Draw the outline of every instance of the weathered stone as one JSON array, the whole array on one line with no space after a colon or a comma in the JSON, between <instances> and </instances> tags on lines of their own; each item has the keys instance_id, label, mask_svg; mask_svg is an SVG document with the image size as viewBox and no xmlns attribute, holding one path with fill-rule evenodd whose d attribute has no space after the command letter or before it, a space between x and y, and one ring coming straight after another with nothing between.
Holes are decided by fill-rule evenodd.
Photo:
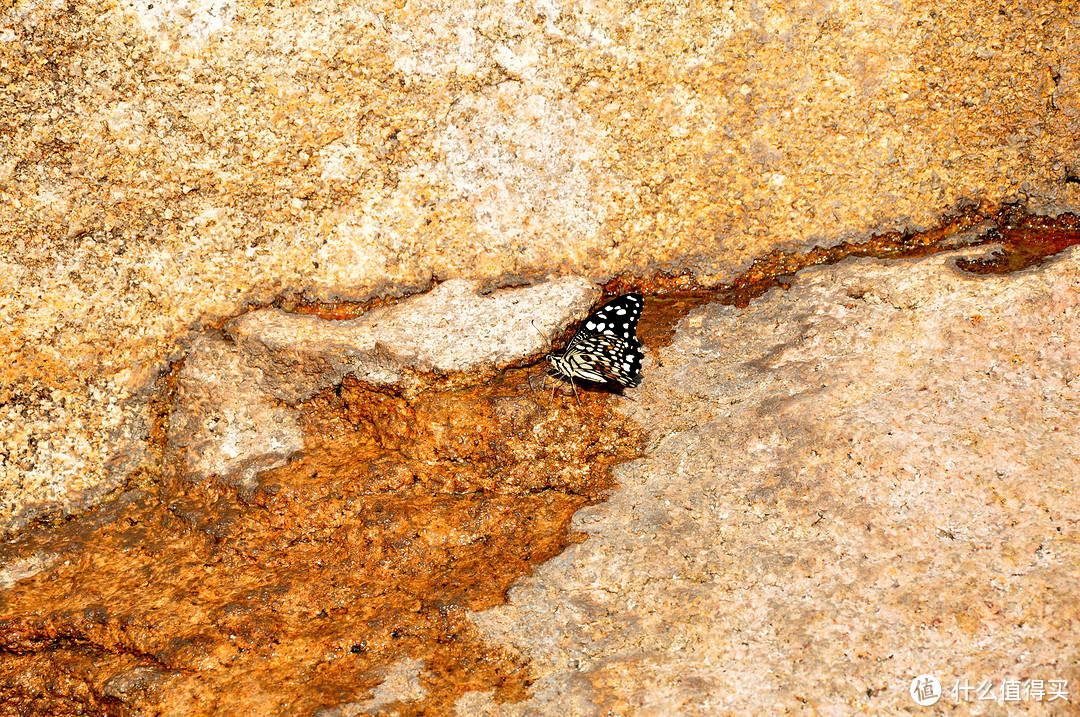
<instances>
[{"instance_id":1,"label":"weathered stone","mask_svg":"<svg viewBox=\"0 0 1080 717\"><path fill-rule=\"evenodd\" d=\"M335 321L265 309L243 315L228 325L228 339L213 332L195 341L181 370L168 436L169 451L181 460L186 478L199 481L211 476L252 487L258 472L280 465L303 446L303 438L294 406L323 388L340 383L350 373L365 382L409 392L432 382L428 374L449 376L443 386L478 380L504 367L550 349L550 337L575 317L583 315L599 296L599 289L589 281L571 276L530 287L503 290L480 296L474 282L452 281L393 306L377 308L352 321Z\"/></svg>"},{"instance_id":2,"label":"weathered stone","mask_svg":"<svg viewBox=\"0 0 1080 717\"><path fill-rule=\"evenodd\" d=\"M280 399L294 405L350 374L372 385L412 389L430 382L429 374L461 380L477 381L500 369L550 349L550 339L575 318L579 318L601 294L592 282L579 277L567 277L524 288L503 290L481 296L478 283L454 279L395 305L376 308L351 321L335 321L266 309L242 315L227 326L228 333L263 372L262 387Z\"/></svg>"},{"instance_id":3,"label":"weathered stone","mask_svg":"<svg viewBox=\"0 0 1080 717\"><path fill-rule=\"evenodd\" d=\"M775 714L808 708L825 713L904 714L915 705L908 692L914 676L934 674L948 690L954 683L1011 680L1068 680L1069 700L1076 700L1079 624L1070 616L1080 601L1080 392L1080 350L1080 252L1074 249L1042 268L1004 276L967 276L952 267L949 255L909 262L862 261L801 273L790 292L773 291L744 310L709 304L685 317L672 344L654 355L641 388L625 410L653 431L647 456L618 470L621 487L610 501L578 512L575 527L591 534L511 590L511 604L473 615L485 635L529 658L538 679L525 703L497 705L476 694L459 702L459 714L598 714L618 704L637 714ZM1050 715L1066 702L1012 703L1009 708Z\"/></svg>"},{"instance_id":4,"label":"weathered stone","mask_svg":"<svg viewBox=\"0 0 1080 717\"><path fill-rule=\"evenodd\" d=\"M84 376L63 390L49 387L50 379L42 374L53 368L44 363L30 368L33 379L25 376L11 383L0 382L0 534L20 528L42 515L65 515L83 510L123 484L136 471L153 468L155 462L149 444L151 400L156 387L156 367L121 371L109 376Z\"/></svg>"},{"instance_id":5,"label":"weathered stone","mask_svg":"<svg viewBox=\"0 0 1080 717\"><path fill-rule=\"evenodd\" d=\"M7 589L21 580L29 578L51 566L58 557L54 554L42 552L38 552L30 556L17 559L0 567L0 590Z\"/></svg>"},{"instance_id":6,"label":"weathered stone","mask_svg":"<svg viewBox=\"0 0 1080 717\"><path fill-rule=\"evenodd\" d=\"M180 461L185 479L197 481L214 477L251 488L258 472L284 464L290 455L303 448L303 437L298 418L291 407L282 405L262 388L262 371L247 364L245 353L216 333L210 333L195 340L180 373L174 406L169 422L168 451Z\"/></svg>"},{"instance_id":7,"label":"weathered stone","mask_svg":"<svg viewBox=\"0 0 1080 717\"><path fill-rule=\"evenodd\" d=\"M0 12L0 325L0 399L15 415L1 413L3 524L15 527L50 504L72 510L91 503L141 464L140 451L113 433L138 437L147 397L121 411L126 392L142 393L193 330L285 295L330 300L408 294L439 280L470 278L492 286L568 272L590 278L684 270L710 284L732 278L748 262L778 246L797 248L932 224L960 205L1019 201L1040 212L1079 209L1080 64L1073 2L1057 0L987 10L986 2L834 3L818 6L737 2L680 7L662 3L431 5L380 1L359 5L329 0L276 5L273 12L227 0L131 2L6 2ZM139 366L153 367L138 386L110 378Z\"/></svg>"},{"instance_id":8,"label":"weathered stone","mask_svg":"<svg viewBox=\"0 0 1080 717\"><path fill-rule=\"evenodd\" d=\"M133 697L154 689L163 683L166 677L158 667L143 665L131 669L116 675L109 679L104 683L102 691L104 695L125 703L131 701Z\"/></svg>"},{"instance_id":9,"label":"weathered stone","mask_svg":"<svg viewBox=\"0 0 1080 717\"><path fill-rule=\"evenodd\" d=\"M412 702L422 699L427 692L419 679L424 666L423 660L403 659L386 669L384 679L369 698L361 701L345 703L336 707L319 709L316 713L316 717L356 717L360 715L377 714L395 702Z\"/></svg>"},{"instance_id":10,"label":"weathered stone","mask_svg":"<svg viewBox=\"0 0 1080 717\"><path fill-rule=\"evenodd\" d=\"M968 201L989 209L1014 200L1042 212L1080 209L1080 40L1072 1L1013 3L707 3L424 4L407 2L238 4L230 0L121 2L5 2L0 19L0 527L10 530L43 513L77 512L148 464L149 413L159 369L198 328L284 296L365 300L459 277L492 286L559 273L603 277L683 270L706 283L721 282L775 247L800 248L928 225ZM1067 601L1073 598L1069 494L1053 490L1077 468L1062 435L1075 442L1072 375L1038 374L1037 366L1059 363L1075 327L1054 335L1052 302L1026 304L1009 290L1039 273L982 282L1015 299L1005 306L980 293L972 320L935 327L919 306L948 272L918 276L930 263L913 268L911 291L863 266L855 270L872 280L802 316L808 334L782 313L756 335L723 309L690 318L722 322L726 333L681 338L647 387L678 379L678 392L639 403L660 451L601 514L626 515L630 498L640 501L634 531L613 534L612 574L582 600L581 626L558 627L580 644L578 682L564 670L558 639L530 647L543 671L536 699L559 692L587 710L624 665L644 710L665 711L682 695L691 709L711 693L751 712L776 706L803 708L825 693L833 711L904 709L896 679L921 656L974 672L982 656L1017 655L1016 673L1036 677L1076 655ZM701 600L676 587L666 553L646 541L658 524L667 539L700 551ZM220 371L302 395L285 370L248 354L221 356ZM255 470L249 460L202 462L192 446L227 447L219 438L199 438L197 413L176 434L198 474ZM849 326L847 306L913 322L890 339L875 325ZM623 591L619 555L670 571ZM676 521L661 499L719 507L729 523L703 509L690 527ZM277 405L259 393L254 414L219 393L232 415L249 427ZM1048 642L1022 653L1022 624L1044 627ZM610 605L626 594L656 602L658 613ZM851 438L854 483L830 472L850 462L838 436ZM716 350L743 355L725 336L749 343L745 364L726 363ZM624 639L602 620L597 605L627 619ZM660 622L669 598L697 620ZM879 281L905 300L889 311L874 289ZM863 371L855 347L889 369ZM705 367L681 359L698 339ZM607 549L589 542L558 564ZM34 561L9 565L11 579L38 568ZM933 554L921 564L907 551L917 542ZM671 648L689 665L677 683ZM643 633L636 664L623 647ZM960 416L978 418L984 432L962 428ZM957 302L969 279L948 278ZM1015 542L992 527L1014 520ZM668 485L681 460L691 476ZM730 670L722 684L703 660ZM710 632L701 615L715 615L723 630ZM1034 476L1021 494L1014 474ZM1052 517L1050 538L1032 545ZM800 682L817 693L784 691ZM941 587L948 569L963 577ZM568 595L586 591L568 578Z\"/></svg>"},{"instance_id":11,"label":"weathered stone","mask_svg":"<svg viewBox=\"0 0 1080 717\"><path fill-rule=\"evenodd\" d=\"M477 639L465 612L500 603L511 583L565 548L572 514L612 489L610 468L636 454L641 435L602 392L552 392L529 384L542 366L507 370L490 383L453 390L430 390L409 398L349 381L303 406L306 449L294 460L259 477L259 489L247 494L216 482L169 481L123 493L91 512L54 526L36 526L0 544L0 570L8 570L8 585L0 590L0 714L60 715L117 713L177 715L350 714L401 712L448 714L460 694L496 686L502 699L521 699L528 683L528 667Z\"/></svg>"}]
</instances>

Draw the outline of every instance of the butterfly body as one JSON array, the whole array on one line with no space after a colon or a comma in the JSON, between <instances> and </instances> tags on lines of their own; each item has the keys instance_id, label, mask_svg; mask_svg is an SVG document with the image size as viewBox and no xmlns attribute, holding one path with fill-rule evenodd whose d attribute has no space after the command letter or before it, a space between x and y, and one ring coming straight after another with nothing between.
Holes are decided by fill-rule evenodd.
<instances>
[{"instance_id":1,"label":"butterfly body","mask_svg":"<svg viewBox=\"0 0 1080 717\"><path fill-rule=\"evenodd\" d=\"M547 359L557 374L572 381L576 378L599 383L615 383L630 387L638 385L643 354L641 343L636 338L636 326L643 307L643 295L631 293L612 300L588 316L562 351L549 353Z\"/></svg>"}]
</instances>

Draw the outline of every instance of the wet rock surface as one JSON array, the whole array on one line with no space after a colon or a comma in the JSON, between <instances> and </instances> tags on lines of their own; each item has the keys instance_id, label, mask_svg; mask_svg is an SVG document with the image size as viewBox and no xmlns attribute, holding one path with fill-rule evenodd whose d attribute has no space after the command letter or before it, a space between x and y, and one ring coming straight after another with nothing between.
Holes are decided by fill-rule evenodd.
<instances>
[{"instance_id":1,"label":"wet rock surface","mask_svg":"<svg viewBox=\"0 0 1080 717\"><path fill-rule=\"evenodd\" d=\"M905 712L911 677L925 671L949 680L1075 680L1077 634L1069 610L1080 598L1076 525L1077 354L1072 343L1080 310L1076 249L1040 263L1040 256L1077 242L1076 224L1029 218L954 236L955 244L1001 240L977 250L941 253L944 241L916 242L905 251L938 254L916 261L851 260L772 280L791 288L758 297L762 277L734 287L727 299L746 308L709 304L706 293L650 298L638 332L648 350L642 386L619 398L541 381L539 367L503 370L485 386L412 391L346 378L294 405L275 394L291 360L334 372L334 341L287 340L308 318L261 311L249 328L205 333L177 373L173 421L188 436L231 407L244 418L220 445L189 444L197 459L273 425L274 411L286 411L301 449L270 457L281 465L254 462L195 473L190 462L170 462L163 478L139 484L82 518L24 532L0 546L0 711L15 714L431 714L756 713L791 710ZM1006 706L1046 714L1064 709L1043 699ZM451 296L481 304L489 299L451 284ZM1003 276L985 272L1018 266L1035 267ZM342 323L320 320L319 336Z\"/></svg>"},{"instance_id":2,"label":"wet rock surface","mask_svg":"<svg viewBox=\"0 0 1080 717\"><path fill-rule=\"evenodd\" d=\"M609 501L579 511L571 525L589 535L513 587L508 604L469 615L482 635L531 665L535 681L527 701L498 705L478 692L459 699L457 714L766 714L809 710L830 713L907 714L915 706L908 692L913 677L929 672L947 687L990 681L997 696L1005 681L1066 680L1068 700L1030 697L998 704L946 694L935 709L972 713L1070 713L1079 698L1080 629L1073 615L1080 600L1080 350L1080 254L1073 248L1042 267L1006 275L976 275L959 271L951 254L904 262L852 261L799 273L788 292L772 291L743 310L711 303L688 314L646 373L642 389L619 408L649 430L645 457L616 469L619 488Z\"/></svg>"},{"instance_id":3,"label":"wet rock surface","mask_svg":"<svg viewBox=\"0 0 1080 717\"><path fill-rule=\"evenodd\" d=\"M259 472L281 465L304 445L296 406L320 390L340 385L346 376L372 387L414 397L419 390L437 385L444 389L478 382L550 348L550 341L576 314L583 314L601 293L597 287L583 278L570 277L480 296L476 282L452 281L395 305L377 308L352 321L332 321L317 316L288 314L275 309L249 312L228 323L225 332L210 332L195 338L178 373L176 390L168 422L166 462L176 466L186 480L200 481L211 477L252 490Z\"/></svg>"},{"instance_id":4,"label":"wet rock surface","mask_svg":"<svg viewBox=\"0 0 1080 717\"><path fill-rule=\"evenodd\" d=\"M176 373L171 435L166 474L139 484L85 517L25 532L0 547L0 708L14 714L427 714L771 711L793 709L903 712L912 669L962 679L1070 680L1077 639L1067 609L1078 599L1074 488L1078 426L1073 383L1080 370L1071 342L1078 314L1076 249L1039 265L1041 255L1077 242L1076 225L1027 217L877 250L938 254L922 261L853 261L770 280L792 288L753 299L769 282L752 272L725 297L740 309L708 303L708 294L650 298L638 332L649 350L643 386L622 399L586 390L577 403L564 385L541 383L539 368L503 370L486 385L453 389L455 370L444 371L437 391L340 377L351 366L346 338L375 330L409 302L370 312L381 321L331 321L264 310L201 335ZM509 305L564 285L588 299L591 284L569 281L482 296L470 285L451 281L395 332L397 366L437 364L423 329L448 346L475 339L500 361L519 361L472 327L492 320L519 334L526 325ZM976 251L940 253L945 246L1000 241ZM1027 711L1055 711L1061 704L1029 701ZM1020 266L1038 267L1004 276L985 273ZM557 328L567 317L554 311L544 315ZM833 250L801 260L832 262ZM458 318L439 322L440 307Z\"/></svg>"},{"instance_id":5,"label":"wet rock surface","mask_svg":"<svg viewBox=\"0 0 1080 717\"><path fill-rule=\"evenodd\" d=\"M262 473L256 485L242 491L210 480L192 484L180 471L157 487L131 490L96 511L53 530L29 530L0 548L6 590L0 593L0 713L44 715L94 714L269 715L445 714L460 693L495 687L501 699L522 699L530 678L525 665L478 641L464 614L499 603L510 584L577 538L566 531L572 513L611 489L610 466L634 457L640 436L627 420L612 413L607 394L585 394L580 404L556 389L531 386L528 371L513 368L488 386L402 397L365 388L352 379L303 403L299 415L305 438L305 450L286 465Z\"/></svg>"}]
</instances>

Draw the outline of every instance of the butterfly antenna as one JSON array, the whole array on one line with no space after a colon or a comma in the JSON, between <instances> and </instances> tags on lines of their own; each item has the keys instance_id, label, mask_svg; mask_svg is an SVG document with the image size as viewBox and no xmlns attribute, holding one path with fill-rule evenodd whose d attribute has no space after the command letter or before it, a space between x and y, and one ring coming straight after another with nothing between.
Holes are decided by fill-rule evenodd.
<instances>
[{"instance_id":1,"label":"butterfly antenna","mask_svg":"<svg viewBox=\"0 0 1080 717\"><path fill-rule=\"evenodd\" d=\"M551 339L545 334L537 327L535 325L534 321L530 319L530 324L537 332L541 337L547 346L549 351L553 346Z\"/></svg>"}]
</instances>

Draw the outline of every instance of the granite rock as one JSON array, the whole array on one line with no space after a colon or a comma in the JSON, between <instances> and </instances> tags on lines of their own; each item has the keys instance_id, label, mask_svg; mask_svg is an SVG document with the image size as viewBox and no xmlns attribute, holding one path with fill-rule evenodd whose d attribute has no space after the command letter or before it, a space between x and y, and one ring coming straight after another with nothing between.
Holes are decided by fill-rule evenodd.
<instances>
[{"instance_id":1,"label":"granite rock","mask_svg":"<svg viewBox=\"0 0 1080 717\"><path fill-rule=\"evenodd\" d=\"M335 321L266 309L245 314L227 324L226 330L235 343L263 372L262 387L292 406L350 374L371 385L413 391L430 384L432 375L456 382L482 380L509 365L550 350L551 339L575 318L579 318L601 295L597 286L580 277L566 277L523 288L502 290L481 296L479 283L455 279L399 303L370 310L355 320Z\"/></svg>"},{"instance_id":2,"label":"granite rock","mask_svg":"<svg viewBox=\"0 0 1080 717\"><path fill-rule=\"evenodd\" d=\"M652 431L645 457L618 469L621 486L610 501L578 512L574 526L591 537L550 561L511 591L509 604L472 616L486 637L530 660L537 679L527 702L499 705L477 692L459 700L458 714L775 714L805 710L831 714L909 714L911 681L920 674L936 675L947 692L938 706L963 712L1057 714L1076 703L1080 629L1072 616L1080 598L1080 414L1079 408L1080 253L1074 248L1042 268L1009 275L974 276L956 270L949 255L905 262L857 261L800 273L789 292L773 291L744 310L713 304L694 311L682 321L672 343L655 354L638 394L623 409ZM953 697L952 686L990 682L995 696L1006 681L1067 680L1068 701L1028 698L1000 705Z\"/></svg>"},{"instance_id":3,"label":"granite rock","mask_svg":"<svg viewBox=\"0 0 1080 717\"><path fill-rule=\"evenodd\" d=\"M123 485L138 472L155 471L159 459L150 444L150 428L153 421L153 397L158 386L156 366L137 367L102 376L83 375L62 389L50 384L47 361L28 368L30 373L0 387L0 533L20 528L38 517L76 514Z\"/></svg>"},{"instance_id":4,"label":"granite rock","mask_svg":"<svg viewBox=\"0 0 1080 717\"><path fill-rule=\"evenodd\" d=\"M931 225L959 205L1022 202L1044 213L1080 207L1080 72L1075 7L1067 0L990 7L981 1L891 3L686 3L446 4L383 1L359 5L332 0L264 5L215 0L21 2L0 5L0 355L9 359L0 368L3 526L18 526L50 505L76 511L116 487L141 461L141 423L159 370L195 332L287 294L326 300L400 296L455 277L499 287L563 272L592 278L682 270L709 284L725 280L763 253ZM114 378L127 372L146 380L136 384Z\"/></svg>"},{"instance_id":5,"label":"granite rock","mask_svg":"<svg viewBox=\"0 0 1080 717\"><path fill-rule=\"evenodd\" d=\"M354 717L364 715L385 713L386 708L396 703L419 701L426 695L426 690L419 679L425 665L422 660L404 659L389 667L385 672L384 679L369 698L355 702L348 702L334 707L319 709L314 717Z\"/></svg>"},{"instance_id":6,"label":"granite rock","mask_svg":"<svg viewBox=\"0 0 1080 717\"><path fill-rule=\"evenodd\" d=\"M550 339L573 319L582 317L600 295L598 287L580 277L570 277L480 296L476 282L451 281L395 305L376 308L353 320L337 321L267 309L251 312L229 322L226 335L210 331L193 342L180 374L168 431L168 450L180 463L183 477L196 482L212 476L251 489L259 472L278 466L305 445L296 406L322 388L338 384L349 374L368 384L409 394L438 383L445 388L472 382L551 349Z\"/></svg>"},{"instance_id":7,"label":"granite rock","mask_svg":"<svg viewBox=\"0 0 1080 717\"><path fill-rule=\"evenodd\" d=\"M186 480L198 481L213 477L251 489L259 472L285 464L290 455L303 448L303 434L295 410L270 396L262 387L263 371L249 365L245 353L219 335L210 333L195 340L180 372L167 437L169 457L178 461Z\"/></svg>"}]
</instances>

